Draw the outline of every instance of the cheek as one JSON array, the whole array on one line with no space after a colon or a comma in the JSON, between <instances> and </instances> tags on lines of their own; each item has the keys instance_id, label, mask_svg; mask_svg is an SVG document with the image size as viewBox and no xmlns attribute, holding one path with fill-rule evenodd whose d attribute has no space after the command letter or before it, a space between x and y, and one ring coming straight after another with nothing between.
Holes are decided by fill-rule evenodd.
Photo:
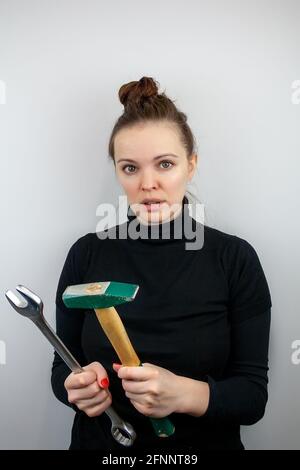
<instances>
[{"instance_id":1,"label":"cheek","mask_svg":"<svg viewBox=\"0 0 300 470\"><path fill-rule=\"evenodd\" d=\"M169 173L167 178L166 179L165 183L167 184L170 189L175 189L173 190L179 189L186 184L187 177L186 173L182 169L178 169L178 171L174 171Z\"/></svg>"},{"instance_id":2,"label":"cheek","mask_svg":"<svg viewBox=\"0 0 300 470\"><path fill-rule=\"evenodd\" d=\"M121 186L127 191L131 191L135 190L136 186L137 186L137 182L136 178L132 177L128 177L128 176L121 173L117 173L117 178Z\"/></svg>"}]
</instances>

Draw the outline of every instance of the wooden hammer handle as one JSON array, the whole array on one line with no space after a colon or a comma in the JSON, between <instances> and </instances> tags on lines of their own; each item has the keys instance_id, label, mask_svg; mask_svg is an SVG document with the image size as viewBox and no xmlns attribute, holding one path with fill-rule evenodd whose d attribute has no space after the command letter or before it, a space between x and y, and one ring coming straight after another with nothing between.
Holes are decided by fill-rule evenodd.
<instances>
[{"instance_id":1,"label":"wooden hammer handle","mask_svg":"<svg viewBox=\"0 0 300 470\"><path fill-rule=\"evenodd\" d=\"M105 333L115 350L123 366L141 366L141 363L131 343L121 319L119 315L114 307L107 307L109 308L94 309L98 320ZM168 417L162 418L149 418L152 424L156 434L160 437L168 437L175 432L175 427Z\"/></svg>"},{"instance_id":2,"label":"wooden hammer handle","mask_svg":"<svg viewBox=\"0 0 300 470\"><path fill-rule=\"evenodd\" d=\"M107 308L95 309L96 316L100 324L115 350L122 364L126 366L139 366L141 363L131 343L121 319L119 315L114 307L109 307Z\"/></svg>"}]
</instances>

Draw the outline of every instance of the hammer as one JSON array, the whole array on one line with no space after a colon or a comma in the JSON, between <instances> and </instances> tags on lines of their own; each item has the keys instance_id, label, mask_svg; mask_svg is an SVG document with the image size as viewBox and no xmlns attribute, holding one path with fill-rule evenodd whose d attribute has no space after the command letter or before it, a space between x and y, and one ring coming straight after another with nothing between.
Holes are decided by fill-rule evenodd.
<instances>
[{"instance_id":1,"label":"hammer","mask_svg":"<svg viewBox=\"0 0 300 470\"><path fill-rule=\"evenodd\" d=\"M134 349L121 319L114 306L133 300L138 292L139 286L134 284L111 281L100 282L102 281L68 286L63 293L62 298L65 305L70 308L81 308L93 309L101 326L112 345L122 364L126 366L143 366ZM163 418L149 418L157 436L162 437L168 437L175 432L175 427L167 417Z\"/></svg>"}]
</instances>

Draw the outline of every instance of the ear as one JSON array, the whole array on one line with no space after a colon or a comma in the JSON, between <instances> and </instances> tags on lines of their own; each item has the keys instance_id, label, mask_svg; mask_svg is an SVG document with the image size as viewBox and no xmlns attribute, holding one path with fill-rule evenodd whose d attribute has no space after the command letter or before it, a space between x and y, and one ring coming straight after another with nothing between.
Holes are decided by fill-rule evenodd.
<instances>
[{"instance_id":1,"label":"ear","mask_svg":"<svg viewBox=\"0 0 300 470\"><path fill-rule=\"evenodd\" d=\"M197 154L193 154L189 159L188 164L188 178L190 181L193 177L197 167L198 156Z\"/></svg>"}]
</instances>

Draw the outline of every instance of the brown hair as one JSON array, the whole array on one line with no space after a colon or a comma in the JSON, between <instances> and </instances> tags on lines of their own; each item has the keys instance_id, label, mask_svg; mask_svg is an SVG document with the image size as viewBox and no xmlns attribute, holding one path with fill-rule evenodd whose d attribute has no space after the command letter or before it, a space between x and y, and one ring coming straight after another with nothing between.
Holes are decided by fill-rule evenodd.
<instances>
[{"instance_id":1,"label":"brown hair","mask_svg":"<svg viewBox=\"0 0 300 470\"><path fill-rule=\"evenodd\" d=\"M187 122L187 116L175 106L174 102L166 96L164 92L160 94L158 92L158 84L152 77L143 77L138 81L133 81L123 85L119 90L119 97L120 101L124 106L124 113L119 117L114 126L109 140L109 144L108 148L110 157L114 160L114 140L117 133L124 128L129 128L136 124L143 123L150 121L164 121L173 123L179 132L180 139L186 150L188 159L194 153L195 149L195 140L192 132Z\"/></svg>"}]
</instances>

